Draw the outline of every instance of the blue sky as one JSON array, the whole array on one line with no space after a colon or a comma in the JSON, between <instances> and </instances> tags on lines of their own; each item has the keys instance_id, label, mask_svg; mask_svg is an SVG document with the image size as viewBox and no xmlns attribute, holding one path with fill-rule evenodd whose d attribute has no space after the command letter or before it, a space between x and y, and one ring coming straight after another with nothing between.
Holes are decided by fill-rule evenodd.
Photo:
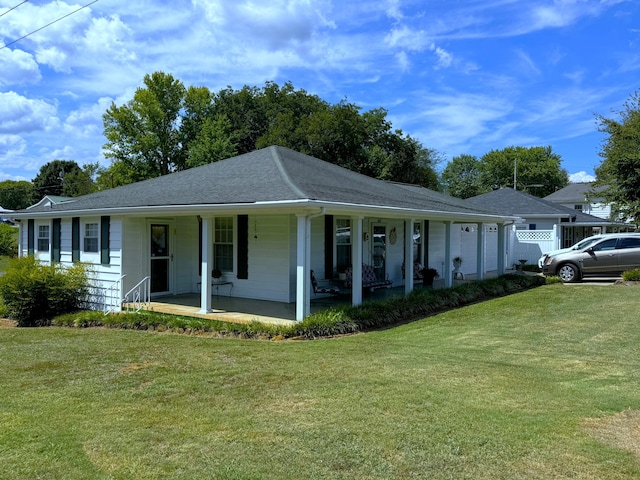
<instances>
[{"instance_id":1,"label":"blue sky","mask_svg":"<svg viewBox=\"0 0 640 480\"><path fill-rule=\"evenodd\" d=\"M425 147L437 149L447 161L460 153L481 156L488 151L513 146L551 146L574 181L588 180L601 160L598 153L603 136L597 131L596 113L612 118L629 96L637 90L640 71L640 2L628 0L392 0L354 1L272 0L268 2L237 0L156 1L99 0L64 19L0 50L0 179L32 180L42 165L54 159L74 160L81 165L95 161L108 165L100 150L104 143L102 115L112 101L119 105L129 101L145 74L160 71L171 73L186 85L205 86L216 92L225 87L263 86L266 81L287 82L333 103L345 99L367 109L385 107L393 126L418 139ZM0 44L7 44L91 2L0 0Z\"/></svg>"}]
</instances>

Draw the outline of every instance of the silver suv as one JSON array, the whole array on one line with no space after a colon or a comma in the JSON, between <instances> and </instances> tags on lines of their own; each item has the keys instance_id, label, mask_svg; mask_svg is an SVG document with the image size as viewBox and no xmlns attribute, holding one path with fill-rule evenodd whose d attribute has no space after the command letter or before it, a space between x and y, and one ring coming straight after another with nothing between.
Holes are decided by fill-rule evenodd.
<instances>
[{"instance_id":1,"label":"silver suv","mask_svg":"<svg viewBox=\"0 0 640 480\"><path fill-rule=\"evenodd\" d=\"M588 244L584 247L547 256L544 260L542 268L543 274L547 276L557 275L565 282L576 282L586 275L616 275L626 270L640 268L640 233L619 233L603 235L596 241Z\"/></svg>"}]
</instances>

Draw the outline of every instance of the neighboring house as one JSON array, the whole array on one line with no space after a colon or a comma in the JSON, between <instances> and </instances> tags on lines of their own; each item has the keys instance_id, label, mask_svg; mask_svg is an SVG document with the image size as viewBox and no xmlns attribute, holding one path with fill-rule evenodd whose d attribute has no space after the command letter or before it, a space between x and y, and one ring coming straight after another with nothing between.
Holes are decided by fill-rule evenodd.
<instances>
[{"instance_id":1,"label":"neighboring house","mask_svg":"<svg viewBox=\"0 0 640 480\"><path fill-rule=\"evenodd\" d=\"M404 292L412 291L414 263L439 267L446 286L452 285L452 258L461 254L462 230L475 226L474 245L464 247L475 252L495 251L492 262L499 273L504 272L505 227L518 219L511 216L489 213L464 201L418 187L377 180L283 147L270 147L208 165L80 197L57 201L52 198L11 215L20 222L20 255L32 254L44 262L87 262L95 268L96 309L112 303L117 311L126 292L141 282L148 282L151 296L174 295L200 291L201 314L211 312L212 271L221 271L223 281L233 282L232 296L296 304L297 321L309 314L311 293L310 270L314 270L317 278L334 278L347 267L353 266L352 304L362 303L362 264L373 265L378 278L389 278L395 286L404 284ZM467 266L481 279L487 271L486 255L479 255ZM402 264L409 265L405 280L402 275Z\"/></svg>"},{"instance_id":2,"label":"neighboring house","mask_svg":"<svg viewBox=\"0 0 640 480\"><path fill-rule=\"evenodd\" d=\"M518 264L521 259L535 265L541 254L547 251L568 247L589 236L608 230L624 227L624 224L613 222L566 207L532 195L509 188L502 188L491 192L467 199L466 201L475 206L500 215L510 215L520 217L523 221L512 226L507 243L508 247L508 256L507 265Z\"/></svg>"},{"instance_id":3,"label":"neighboring house","mask_svg":"<svg viewBox=\"0 0 640 480\"><path fill-rule=\"evenodd\" d=\"M604 187L593 188L593 182L582 182L578 183L571 183L565 187L543 198L546 200L566 207L572 209L607 220L611 220L611 205L604 202L602 197L598 196L599 192L603 191Z\"/></svg>"},{"instance_id":4,"label":"neighboring house","mask_svg":"<svg viewBox=\"0 0 640 480\"><path fill-rule=\"evenodd\" d=\"M0 222L5 223L12 223L8 218L9 214L10 214L14 211L6 209L4 209L1 205L0 208Z\"/></svg>"}]
</instances>

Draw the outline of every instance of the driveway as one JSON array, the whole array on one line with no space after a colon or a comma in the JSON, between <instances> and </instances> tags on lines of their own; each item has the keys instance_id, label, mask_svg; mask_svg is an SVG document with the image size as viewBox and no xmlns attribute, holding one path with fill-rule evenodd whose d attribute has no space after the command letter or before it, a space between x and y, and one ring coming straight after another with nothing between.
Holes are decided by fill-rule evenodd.
<instances>
[{"instance_id":1,"label":"driveway","mask_svg":"<svg viewBox=\"0 0 640 480\"><path fill-rule=\"evenodd\" d=\"M617 280L621 280L622 276L610 277L605 277L589 276L583 278L581 282L573 283L565 283L565 285L577 286L584 285L600 285L604 286L609 285L614 285Z\"/></svg>"}]
</instances>

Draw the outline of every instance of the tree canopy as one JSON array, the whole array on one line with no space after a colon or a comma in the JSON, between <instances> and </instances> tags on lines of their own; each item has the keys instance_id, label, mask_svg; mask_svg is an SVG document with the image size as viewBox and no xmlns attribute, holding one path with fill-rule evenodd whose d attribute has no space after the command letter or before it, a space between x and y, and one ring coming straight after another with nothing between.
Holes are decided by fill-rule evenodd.
<instances>
[{"instance_id":1,"label":"tree canopy","mask_svg":"<svg viewBox=\"0 0 640 480\"><path fill-rule=\"evenodd\" d=\"M612 213L617 217L634 221L636 225L640 224L640 97L638 91L629 97L623 104L623 109L617 112L619 119L613 119L598 115L599 131L607 134L599 153L603 160L595 171L597 179L594 185L605 187L598 195L603 196L606 202L612 204Z\"/></svg>"},{"instance_id":2,"label":"tree canopy","mask_svg":"<svg viewBox=\"0 0 640 480\"><path fill-rule=\"evenodd\" d=\"M6 209L13 210L20 210L26 208L34 203L34 192L33 183L26 181L20 181L7 180L0 182L0 206Z\"/></svg>"},{"instance_id":3,"label":"tree canopy","mask_svg":"<svg viewBox=\"0 0 640 480\"><path fill-rule=\"evenodd\" d=\"M551 147L518 147L513 146L500 150L493 150L482 156L479 160L475 157L470 155L461 155L452 159L442 172L442 181L448 194L461 198L467 198L491 191L493 189L505 187L513 188L515 180L517 190L523 191L536 196L543 197L567 185L569 180L566 170L561 167L561 157L552 151Z\"/></svg>"},{"instance_id":4,"label":"tree canopy","mask_svg":"<svg viewBox=\"0 0 640 480\"><path fill-rule=\"evenodd\" d=\"M493 150L482 156L480 160L481 168L481 182L485 191L490 191L490 189L508 186L540 197L544 197L567 185L569 180L567 171L561 167L561 157L552 151L550 146L544 147L540 146L527 148L511 146L501 150Z\"/></svg>"},{"instance_id":5,"label":"tree canopy","mask_svg":"<svg viewBox=\"0 0 640 480\"><path fill-rule=\"evenodd\" d=\"M112 159L112 166L101 171L98 180L99 188L120 185L212 162L272 145L284 146L376 178L413 183L437 189L438 183L434 167L438 157L437 152L425 148L416 140L398 130L393 130L385 109L376 109L364 112L357 105L344 101L333 105L303 90L296 90L290 82L281 86L268 81L263 88L245 86L238 91L228 87L212 94L206 87L186 87L167 73L157 72L144 78L144 87L139 88L131 101L121 106L111 105L103 117L107 142L104 146L106 156Z\"/></svg>"},{"instance_id":6,"label":"tree canopy","mask_svg":"<svg viewBox=\"0 0 640 480\"><path fill-rule=\"evenodd\" d=\"M448 194L463 199L472 197L490 190L481 183L481 162L474 156L464 154L453 158L446 166L442 173L442 182Z\"/></svg>"}]
</instances>

